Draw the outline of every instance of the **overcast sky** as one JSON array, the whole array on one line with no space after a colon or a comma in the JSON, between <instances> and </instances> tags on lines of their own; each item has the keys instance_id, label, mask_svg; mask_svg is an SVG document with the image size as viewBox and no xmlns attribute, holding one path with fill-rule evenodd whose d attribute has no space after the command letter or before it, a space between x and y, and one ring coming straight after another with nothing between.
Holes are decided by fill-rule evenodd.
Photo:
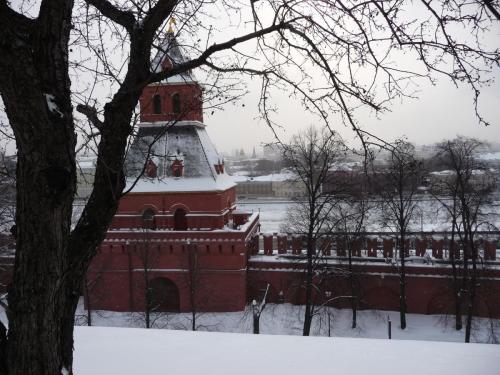
<instances>
[{"instance_id":1,"label":"overcast sky","mask_svg":"<svg viewBox=\"0 0 500 375\"><path fill-rule=\"evenodd\" d=\"M392 111L377 118L373 115L363 116L360 121L364 128L388 141L404 136L418 144L427 144L461 135L475 137L492 142L500 142L500 86L497 82L494 86L484 89L480 103L482 113L491 124L488 128L478 124L472 100L472 92L466 88L456 88L447 80L441 78L435 87L423 82L418 99L407 99L392 106ZM258 114L256 110L258 87L243 100L245 106L228 104L223 112L217 112L212 116L205 114L205 121L209 133L220 151L230 152L234 149L242 148L249 152L254 145L273 141L273 133L262 121L255 120ZM279 117L286 126L282 129L277 129L277 133L285 139L306 126L317 122L314 118L307 116L301 108L288 105L285 101L279 112ZM355 137L352 131L340 124L335 127L347 140Z\"/></svg>"},{"instance_id":2,"label":"overcast sky","mask_svg":"<svg viewBox=\"0 0 500 375\"><path fill-rule=\"evenodd\" d=\"M439 76L435 86L424 80L418 81L418 99L406 99L401 102L394 102L389 113L382 114L377 118L373 113L359 114L357 118L362 127L387 141L405 136L412 142L419 144L429 144L460 135L475 137L491 142L500 142L500 73L497 67L496 74L489 76L496 81L492 86L483 88L479 102L481 114L491 125L487 127L480 125L474 111L473 92L465 86L456 88L449 79ZM274 141L273 133L263 121L258 121L257 105L260 87L257 81L249 85L250 92L243 101L245 105L228 105L223 112L217 112L213 115L205 113L205 122L214 142L221 151L230 152L234 149L241 148L251 152L253 146ZM295 102L288 100L285 94L279 98L279 112L277 118L284 127L275 129L278 135L286 140L294 133L311 124L318 124L318 120L310 116ZM497 48L500 41L500 21L492 25L490 32L483 41L486 46ZM349 140L356 138L352 131L339 123L334 128L340 132L344 138ZM410 69L417 65L412 61L408 60ZM420 10L415 10L410 16L415 17ZM229 37L230 33L221 32ZM464 30L459 30L462 35Z\"/></svg>"},{"instance_id":3,"label":"overcast sky","mask_svg":"<svg viewBox=\"0 0 500 375\"><path fill-rule=\"evenodd\" d=\"M480 101L481 113L492 125L487 128L478 124L474 111L472 92L465 87L455 88L450 81L444 78L439 79L434 87L426 81L419 81L419 99L406 99L402 102L394 102L389 113L381 114L378 119L373 113L358 113L359 124L365 129L388 141L404 136L418 144L427 144L454 137L458 134L475 137L492 142L500 142L500 77L497 69L495 78L497 82L492 86L483 89ZM273 133L258 117L257 105L260 92L260 83L256 80L247 83L249 92L239 103L226 105L223 111L217 111L213 115L207 110L205 114L205 120L210 136L220 151L230 152L242 148L248 151L265 143L274 141ZM272 98L278 105L276 118L283 127L274 129L283 140L287 140L291 135L312 124L318 124L318 120L310 115L296 102L289 99L287 92L281 92L279 97ZM245 18L250 16L243 14L241 23L234 25L224 25L225 18L218 15L212 19L214 29L218 29L215 35L215 41L227 40L245 31ZM500 24L492 26L489 43L496 46L500 40ZM338 123L333 126L348 140L356 138L352 131ZM185 33L180 39L186 39Z\"/></svg>"}]
</instances>

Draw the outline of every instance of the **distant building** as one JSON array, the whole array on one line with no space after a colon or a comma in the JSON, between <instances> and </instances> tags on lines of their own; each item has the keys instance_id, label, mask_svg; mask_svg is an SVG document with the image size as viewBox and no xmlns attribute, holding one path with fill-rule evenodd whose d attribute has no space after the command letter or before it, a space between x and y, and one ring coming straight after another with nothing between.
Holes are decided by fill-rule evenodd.
<instances>
[{"instance_id":1,"label":"distant building","mask_svg":"<svg viewBox=\"0 0 500 375\"><path fill-rule=\"evenodd\" d=\"M288 171L284 170L282 173L278 173L261 176L252 177L244 176L233 176L237 184L236 191L238 197L265 197L288 198L301 197L305 196L306 192L305 186L302 181L298 180L296 175Z\"/></svg>"},{"instance_id":2,"label":"distant building","mask_svg":"<svg viewBox=\"0 0 500 375\"><path fill-rule=\"evenodd\" d=\"M264 158L272 160L277 160L281 158L282 156L282 152L279 146L275 144L267 144L263 146L263 154Z\"/></svg>"}]
</instances>

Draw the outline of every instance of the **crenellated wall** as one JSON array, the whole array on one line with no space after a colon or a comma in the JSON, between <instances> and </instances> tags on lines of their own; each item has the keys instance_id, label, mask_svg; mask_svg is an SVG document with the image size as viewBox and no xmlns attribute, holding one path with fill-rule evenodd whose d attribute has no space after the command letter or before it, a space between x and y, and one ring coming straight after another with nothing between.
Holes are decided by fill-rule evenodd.
<instances>
[{"instance_id":1,"label":"crenellated wall","mask_svg":"<svg viewBox=\"0 0 500 375\"><path fill-rule=\"evenodd\" d=\"M192 309L189 297L191 276L196 275L196 307L198 311L241 311L251 299L259 299L269 283L268 302L304 304L305 252L301 236L291 236L280 234L258 235L258 215L254 214L238 231L152 231L148 230L122 231L111 231L98 250L87 275L87 306L93 309L120 311L144 311L145 269L149 279L168 279L178 290L178 311L188 312ZM351 295L346 244L353 250L352 265L358 287L360 309L399 310L399 285L398 262L394 257L396 242L389 238L371 236L357 242L346 243L342 239L330 238L328 246L319 247L317 274L314 280L318 285L314 298L317 303L325 303L327 291L332 297ZM424 238L413 236L408 240L408 255L406 266L407 304L409 313L434 314L454 314L454 300L451 263L449 259L451 245L444 234L435 234L434 239L430 233ZM495 259L498 240L497 234L484 235L478 242L479 247L477 296L474 315L500 318L500 261ZM5 293L13 263L13 257L0 258L0 291ZM350 299L337 299L332 306L350 308ZM323 269L328 269L328 277L320 282ZM462 255L461 250L456 246L454 255ZM193 253L196 261L193 267Z\"/></svg>"},{"instance_id":2,"label":"crenellated wall","mask_svg":"<svg viewBox=\"0 0 500 375\"><path fill-rule=\"evenodd\" d=\"M352 267L359 296L359 308L399 310L399 261L396 257L397 242L391 238L381 238L373 236L349 241L343 235L323 237L317 241L317 257L315 261L316 276L314 281L317 286L314 297L317 303L324 303L328 297L320 294L328 292L331 296L352 296L348 268L348 249L351 250ZM426 314L452 314L454 310L454 293L452 280L451 249L455 250L455 259L464 254L456 242L453 248L445 233L429 234L422 238L411 236L406 242L406 276L408 312ZM248 280L247 293L249 300L260 297L267 284L270 284L269 301L274 303L285 302L297 304L305 304L304 285L306 258L305 244L303 236L280 234L268 234L254 237L252 244L251 255L248 262ZM490 232L477 242L479 251L477 296L475 310L476 315L500 318L500 262L495 259L500 236L498 232ZM350 299L340 298L331 304L338 307L350 308Z\"/></svg>"},{"instance_id":3,"label":"crenellated wall","mask_svg":"<svg viewBox=\"0 0 500 375\"><path fill-rule=\"evenodd\" d=\"M341 234L324 236L317 239L314 251L324 256L346 257L350 248L352 257L373 258L392 258L398 252L399 246L392 233L376 232L357 237ZM426 234L409 234L405 242L405 256L410 257L430 258L437 261L449 259L453 249L456 258L464 253L458 241L451 242L447 232L430 232ZM302 235L275 233L266 233L255 237L253 242L252 255L261 254L265 255L288 254L305 254L306 242L306 237ZM476 244L480 258L486 261L494 261L498 258L496 252L500 245L500 232L482 232L477 234Z\"/></svg>"}]
</instances>

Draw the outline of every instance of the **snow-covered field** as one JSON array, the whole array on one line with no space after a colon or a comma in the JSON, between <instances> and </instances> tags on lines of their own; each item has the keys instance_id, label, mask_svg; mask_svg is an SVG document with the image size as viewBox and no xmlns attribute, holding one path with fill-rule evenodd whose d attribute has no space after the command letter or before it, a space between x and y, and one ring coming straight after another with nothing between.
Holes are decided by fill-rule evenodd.
<instances>
[{"instance_id":1,"label":"snow-covered field","mask_svg":"<svg viewBox=\"0 0 500 375\"><path fill-rule=\"evenodd\" d=\"M494 374L498 372L500 361L500 347L491 345L432 342L310 337L254 335L157 330L78 327L75 332L74 373L81 375L119 374L124 375L150 374L201 375L230 374L247 375L284 374L288 375L319 374L381 375L402 374L408 375L479 374Z\"/></svg>"},{"instance_id":2,"label":"snow-covered field","mask_svg":"<svg viewBox=\"0 0 500 375\"><path fill-rule=\"evenodd\" d=\"M330 336L341 337L384 339L388 337L387 330L387 322L388 316L392 323L392 338L396 340L417 340L459 342L464 342L464 331L455 331L453 324L453 316L407 314L407 329L403 330L399 329L399 313L395 311L382 311L372 310L358 311L357 328L351 329L351 311L347 309L335 309L331 308L314 317L311 334L315 336L329 336L329 330L328 319L330 319ZM289 304L268 304L262 314L260 321L260 330L261 334L284 335L301 335L303 323L303 306L297 306ZM252 333L252 312L247 309L246 311L229 313L201 313L196 316L196 328L201 331L240 333ZM125 313L106 311L92 311L92 325L106 327L120 327L141 328L145 327L144 316L136 313ZM472 341L482 343L500 343L500 320L492 320L484 318L473 318ZM175 314L164 314L157 316L153 316L153 328L184 330L191 330L191 314L187 313ZM86 325L86 313L81 303L77 310L77 324ZM5 320L5 316L0 313L0 319Z\"/></svg>"},{"instance_id":3,"label":"snow-covered field","mask_svg":"<svg viewBox=\"0 0 500 375\"><path fill-rule=\"evenodd\" d=\"M267 199L250 199L240 200L236 202L238 209L242 211L259 212L260 214L261 231L265 233L271 233L280 232L280 228L282 224L286 219L288 208L293 207L294 202L290 201ZM419 201L413 219L410 224L409 231L445 231L450 229L450 221L445 212L437 201L430 199ZM493 226L487 229L500 228L500 201L495 201L483 210L487 214L488 220ZM389 231L390 228L383 226L379 219L380 215L380 210L373 210L366 221L369 224L366 230L373 231Z\"/></svg>"}]
</instances>

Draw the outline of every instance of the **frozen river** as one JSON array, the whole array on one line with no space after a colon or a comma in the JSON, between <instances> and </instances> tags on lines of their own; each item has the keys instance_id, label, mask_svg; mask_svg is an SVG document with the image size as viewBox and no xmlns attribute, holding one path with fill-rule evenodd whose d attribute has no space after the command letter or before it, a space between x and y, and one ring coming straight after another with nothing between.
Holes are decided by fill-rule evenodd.
<instances>
[{"instance_id":1,"label":"frozen river","mask_svg":"<svg viewBox=\"0 0 500 375\"><path fill-rule=\"evenodd\" d=\"M291 201L267 199L246 199L237 201L237 209L247 211L260 213L261 231L262 233L280 232L280 228L282 224L286 219L287 213L287 209L293 208L294 203ZM437 201L430 199L426 199L418 202L418 207L416 208L414 218L410 225L410 231L444 231L449 230L450 221L441 205ZM483 209L488 215L488 220L491 226L483 229L500 230L500 201L496 201ZM372 231L388 231L391 229L383 226L380 222L380 209L372 211L369 217L367 230Z\"/></svg>"}]
</instances>

